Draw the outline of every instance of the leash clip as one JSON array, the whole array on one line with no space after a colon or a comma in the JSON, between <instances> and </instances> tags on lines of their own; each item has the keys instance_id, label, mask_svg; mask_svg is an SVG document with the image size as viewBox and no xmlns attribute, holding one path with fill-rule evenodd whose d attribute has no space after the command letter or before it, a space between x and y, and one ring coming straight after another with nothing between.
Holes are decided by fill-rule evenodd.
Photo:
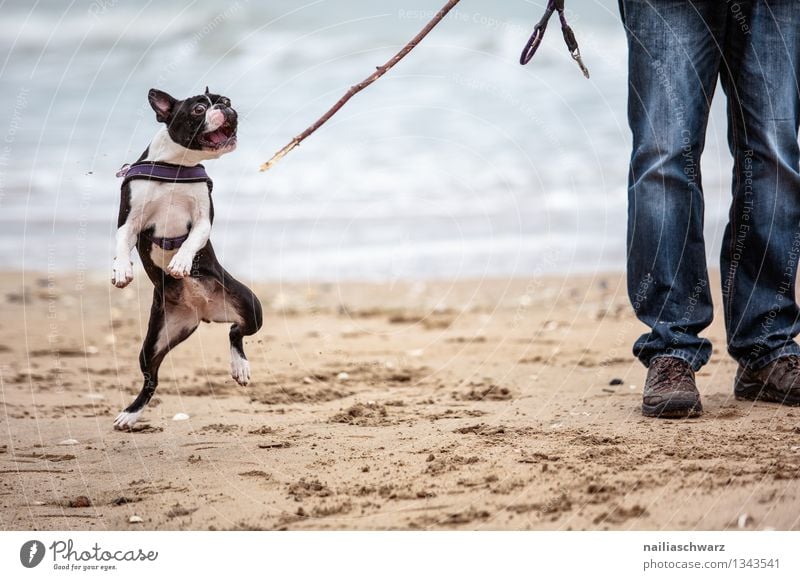
<instances>
[{"instance_id":1,"label":"leash clip","mask_svg":"<svg viewBox=\"0 0 800 580\"><path fill-rule=\"evenodd\" d=\"M585 65L580 54L580 51L577 47L574 52L571 52L571 56L577 63L586 79L590 79L590 74L588 69Z\"/></svg>"}]
</instances>

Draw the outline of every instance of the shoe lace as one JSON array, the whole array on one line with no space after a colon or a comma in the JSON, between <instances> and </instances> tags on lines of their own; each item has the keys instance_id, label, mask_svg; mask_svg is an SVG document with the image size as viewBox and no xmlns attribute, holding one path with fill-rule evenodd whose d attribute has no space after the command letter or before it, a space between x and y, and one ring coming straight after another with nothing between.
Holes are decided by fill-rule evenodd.
<instances>
[{"instance_id":1,"label":"shoe lace","mask_svg":"<svg viewBox=\"0 0 800 580\"><path fill-rule=\"evenodd\" d=\"M787 355L789 356L779 358L770 371L768 381L770 379L779 383L783 383L787 381L792 384L800 382L800 355Z\"/></svg>"},{"instance_id":2,"label":"shoe lace","mask_svg":"<svg viewBox=\"0 0 800 580\"><path fill-rule=\"evenodd\" d=\"M688 363L674 357L664 357L656 359L655 363L660 365L655 386L655 390L659 390L662 386L671 386L678 382L686 376L687 372ZM800 357L797 362L800 363Z\"/></svg>"}]
</instances>

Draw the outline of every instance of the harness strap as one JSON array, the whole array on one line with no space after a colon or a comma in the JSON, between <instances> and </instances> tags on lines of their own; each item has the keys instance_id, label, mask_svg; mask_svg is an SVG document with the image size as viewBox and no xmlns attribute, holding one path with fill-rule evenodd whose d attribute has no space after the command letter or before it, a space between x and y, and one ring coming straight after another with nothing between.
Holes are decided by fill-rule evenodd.
<instances>
[{"instance_id":1,"label":"harness strap","mask_svg":"<svg viewBox=\"0 0 800 580\"><path fill-rule=\"evenodd\" d=\"M143 179L169 183L188 183L205 182L209 188L209 193L213 188L213 182L206 172L205 167L201 164L193 166L186 166L162 162L146 161L140 161L135 163L123 165L116 175L124 178L122 185L132 180Z\"/></svg>"},{"instance_id":2,"label":"harness strap","mask_svg":"<svg viewBox=\"0 0 800 580\"><path fill-rule=\"evenodd\" d=\"M146 238L163 249L167 251L178 249L189 237L189 233L180 236L167 238L168 237L157 237L144 234Z\"/></svg>"}]
</instances>

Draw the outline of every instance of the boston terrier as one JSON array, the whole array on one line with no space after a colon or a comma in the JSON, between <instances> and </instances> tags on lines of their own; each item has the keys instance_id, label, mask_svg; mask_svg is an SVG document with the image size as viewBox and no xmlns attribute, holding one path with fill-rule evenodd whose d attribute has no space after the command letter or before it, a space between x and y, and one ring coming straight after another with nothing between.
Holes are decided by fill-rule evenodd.
<instances>
[{"instance_id":1,"label":"boston terrier","mask_svg":"<svg viewBox=\"0 0 800 580\"><path fill-rule=\"evenodd\" d=\"M155 287L147 332L139 358L144 384L137 398L115 418L114 427L120 429L133 427L153 395L158 383L158 370L168 352L191 335L202 321L232 323L230 330L231 373L237 384L248 385L251 370L243 349L243 337L253 335L262 325L261 303L251 290L231 276L218 262L209 239L214 213L211 195L213 185L200 162L217 158L236 149L237 114L227 97L209 92L179 101L161 90L151 89L147 97L159 122L164 124L148 147L134 164L123 166L118 176L123 178L111 282L118 288L126 287L133 279L131 252L135 245L146 272Z\"/></svg>"}]
</instances>

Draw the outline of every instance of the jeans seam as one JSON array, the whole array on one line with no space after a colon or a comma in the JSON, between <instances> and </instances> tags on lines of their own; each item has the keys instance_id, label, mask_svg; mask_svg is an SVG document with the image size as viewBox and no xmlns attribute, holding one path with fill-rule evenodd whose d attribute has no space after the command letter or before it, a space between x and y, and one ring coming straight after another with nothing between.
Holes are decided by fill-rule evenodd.
<instances>
[{"instance_id":1,"label":"jeans seam","mask_svg":"<svg viewBox=\"0 0 800 580\"><path fill-rule=\"evenodd\" d=\"M783 346L765 355L746 365L749 368L756 370L761 369L778 359L794 355L800 355L800 347L797 343L791 342L791 343Z\"/></svg>"}]
</instances>

